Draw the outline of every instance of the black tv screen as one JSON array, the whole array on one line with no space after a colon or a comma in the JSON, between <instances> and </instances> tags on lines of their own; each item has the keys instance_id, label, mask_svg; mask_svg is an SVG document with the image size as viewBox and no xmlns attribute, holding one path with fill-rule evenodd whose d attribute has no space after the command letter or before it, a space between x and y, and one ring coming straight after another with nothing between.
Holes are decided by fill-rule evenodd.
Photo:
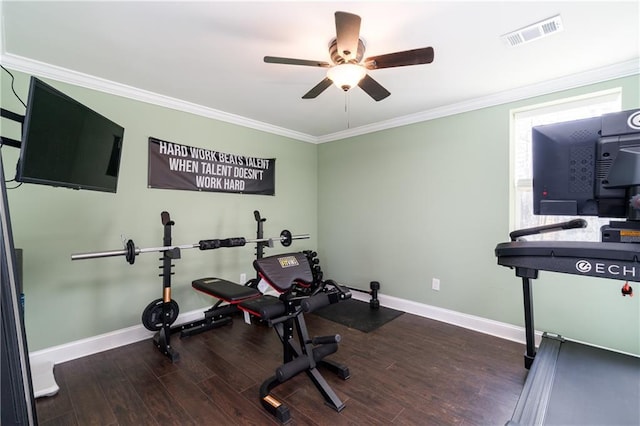
<instances>
[{"instance_id":1,"label":"black tv screen","mask_svg":"<svg viewBox=\"0 0 640 426\"><path fill-rule=\"evenodd\" d=\"M116 193L124 132L124 128L40 80L32 76L23 129L21 150L15 180L22 182Z\"/></svg>"}]
</instances>

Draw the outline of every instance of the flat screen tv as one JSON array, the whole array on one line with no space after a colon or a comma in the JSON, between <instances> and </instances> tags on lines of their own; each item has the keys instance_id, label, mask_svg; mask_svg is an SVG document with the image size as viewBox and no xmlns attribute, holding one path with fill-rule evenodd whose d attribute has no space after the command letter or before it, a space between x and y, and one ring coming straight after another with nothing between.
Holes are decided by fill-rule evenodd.
<instances>
[{"instance_id":1,"label":"flat screen tv","mask_svg":"<svg viewBox=\"0 0 640 426\"><path fill-rule=\"evenodd\" d=\"M640 220L640 109L608 114L597 117L538 126L532 128L532 153L534 214L545 215L568 215L597 216L607 218L624 218L634 221Z\"/></svg>"},{"instance_id":2,"label":"flat screen tv","mask_svg":"<svg viewBox=\"0 0 640 426\"><path fill-rule=\"evenodd\" d=\"M23 127L21 149L16 174L16 181L54 186L116 193L117 187L124 128L40 80L32 76Z\"/></svg>"}]
</instances>

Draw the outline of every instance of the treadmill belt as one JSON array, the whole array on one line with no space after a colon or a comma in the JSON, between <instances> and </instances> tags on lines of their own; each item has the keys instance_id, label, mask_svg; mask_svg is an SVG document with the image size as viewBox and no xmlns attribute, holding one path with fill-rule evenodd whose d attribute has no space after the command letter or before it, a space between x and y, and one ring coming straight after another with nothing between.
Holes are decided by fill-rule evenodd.
<instances>
[{"instance_id":1,"label":"treadmill belt","mask_svg":"<svg viewBox=\"0 0 640 426\"><path fill-rule=\"evenodd\" d=\"M640 358L609 351L568 341L564 341L558 356L553 385L545 418L545 425L640 425Z\"/></svg>"}]
</instances>

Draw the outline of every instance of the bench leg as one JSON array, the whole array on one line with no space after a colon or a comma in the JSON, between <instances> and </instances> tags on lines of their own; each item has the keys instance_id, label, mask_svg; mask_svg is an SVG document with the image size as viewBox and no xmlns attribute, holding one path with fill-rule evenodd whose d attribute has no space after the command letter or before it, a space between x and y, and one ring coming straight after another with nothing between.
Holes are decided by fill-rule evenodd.
<instances>
[{"instance_id":1,"label":"bench leg","mask_svg":"<svg viewBox=\"0 0 640 426\"><path fill-rule=\"evenodd\" d=\"M320 392L325 400L325 404L333 409L339 413L345 406L344 404L323 377L320 373L317 368L312 368L314 369L306 370L308 377L312 380L316 387Z\"/></svg>"},{"instance_id":2,"label":"bench leg","mask_svg":"<svg viewBox=\"0 0 640 426\"><path fill-rule=\"evenodd\" d=\"M286 405L271 395L270 394L271 390L280 384L276 376L272 376L263 383L260 388L260 400L262 405L268 412L274 416L283 424L289 423L291 419L290 412Z\"/></svg>"}]
</instances>

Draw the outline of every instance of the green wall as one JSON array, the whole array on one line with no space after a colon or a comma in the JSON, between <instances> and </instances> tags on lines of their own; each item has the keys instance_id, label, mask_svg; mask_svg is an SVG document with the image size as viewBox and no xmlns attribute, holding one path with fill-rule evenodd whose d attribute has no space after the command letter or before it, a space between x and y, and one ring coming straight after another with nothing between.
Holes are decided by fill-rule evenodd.
<instances>
[{"instance_id":1,"label":"green wall","mask_svg":"<svg viewBox=\"0 0 640 426\"><path fill-rule=\"evenodd\" d=\"M384 294L516 325L523 325L521 283L512 270L497 265L494 250L497 243L509 240L509 129L510 109L613 87L623 87L623 109L640 107L639 77L629 77L533 99L496 106L319 145L319 251L326 274L338 281L365 288L370 280L380 280ZM621 297L622 282L543 272L534 284L535 328L564 335L570 338L640 355L640 298ZM431 281L433 277L441 279L441 291L431 290Z\"/></svg>"},{"instance_id":2,"label":"green wall","mask_svg":"<svg viewBox=\"0 0 640 426\"><path fill-rule=\"evenodd\" d=\"M273 254L293 249L315 249L317 244L317 146L291 139L87 89L44 79L53 86L123 126L125 133L118 192L111 194L26 184L9 191L10 210L16 247L24 249L24 290L26 297L26 325L30 352L140 324L141 313L148 303L162 296L162 282L158 275L159 253L139 255L131 266L121 257L71 261L71 253L123 249L122 235L140 247L162 246L163 227L159 218L164 209L177 224L173 227L173 244L192 244L202 239L244 236L254 238L256 229L253 211L258 209L265 218L265 237L278 236L285 227L295 234L309 233L312 239L297 241L288 249L278 246L266 252ZM147 189L147 141L149 136L173 142L235 154L276 159L276 196L247 195ZM182 313L209 306L215 300L192 290L191 280L214 275L238 282L241 272L253 277L252 261L256 246L248 245L244 247L209 251L183 250L181 259L174 261L173 297L179 304ZM24 109L11 93L9 76L2 70L2 107L23 114ZM14 177L18 149L4 146L2 153L7 180ZM25 102L28 92L29 76L15 72L15 89ZM2 119L2 135L19 139L19 129L12 123Z\"/></svg>"},{"instance_id":3,"label":"green wall","mask_svg":"<svg viewBox=\"0 0 640 426\"><path fill-rule=\"evenodd\" d=\"M140 255L131 267L123 257L70 261L71 253L120 249L124 238L132 238L140 248L162 244L161 211L168 210L174 222L174 244L189 244L205 238L255 235L254 209L267 218L266 235L278 235L282 229L311 234L312 239L294 243L293 249L318 249L326 277L365 289L371 280L380 280L383 294L516 325L523 325L520 282L511 270L496 265L494 245L507 239L509 228L509 109L602 89L623 86L623 108L640 107L638 75L524 101L493 107L319 145L315 145L54 81L48 83L126 127L118 194L107 194L26 184L8 192L16 246L24 249L24 273L29 350L33 351L140 324L140 313L151 300L162 297L157 254ZM534 284L536 328L598 345L640 354L640 298L620 297L621 282L543 272ZM275 197L147 189L147 137L243 155L277 158ZM183 313L208 306L213 300L192 290L189 282L196 277L217 276L237 281L241 273L252 274L253 247L209 251L185 250L175 263L173 294ZM10 78L1 73L1 105L20 114L24 110L10 91ZM7 180L13 177L18 150L4 146L2 153ZM16 72L16 89L24 100L27 96L29 76ZM1 135L19 138L17 126L3 119ZM441 291L431 291L431 278L441 279ZM268 253L287 251L279 246Z\"/></svg>"}]
</instances>

